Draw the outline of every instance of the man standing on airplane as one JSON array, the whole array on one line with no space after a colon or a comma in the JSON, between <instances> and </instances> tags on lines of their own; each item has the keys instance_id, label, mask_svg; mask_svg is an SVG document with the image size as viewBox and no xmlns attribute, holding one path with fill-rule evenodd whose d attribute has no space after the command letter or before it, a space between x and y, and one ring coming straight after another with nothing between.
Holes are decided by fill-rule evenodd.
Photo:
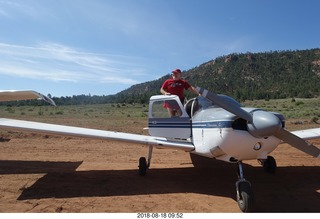
<instances>
[{"instance_id":1,"label":"man standing on airplane","mask_svg":"<svg viewBox=\"0 0 320 219\"><path fill-rule=\"evenodd\" d=\"M182 73L180 69L176 69L172 71L172 78L166 80L163 84L160 90L160 92L164 95L177 95L179 98L182 104L184 104L184 98L185 100L184 94L184 90L188 90L198 95L200 95L194 87L190 85L187 81L182 79L181 77ZM168 109L170 115L173 116L181 116L182 113L180 109L176 109L176 107L171 107L167 104L166 103L164 107Z\"/></svg>"}]
</instances>

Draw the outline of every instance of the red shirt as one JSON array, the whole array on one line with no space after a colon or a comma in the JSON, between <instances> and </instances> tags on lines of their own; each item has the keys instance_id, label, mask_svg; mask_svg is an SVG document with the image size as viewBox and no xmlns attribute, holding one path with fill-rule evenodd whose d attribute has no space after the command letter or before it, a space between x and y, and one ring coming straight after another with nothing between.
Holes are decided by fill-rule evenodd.
<instances>
[{"instance_id":1,"label":"red shirt","mask_svg":"<svg viewBox=\"0 0 320 219\"><path fill-rule=\"evenodd\" d=\"M162 86L163 89L171 94L179 96L180 99L183 104L184 98L184 89L187 90L192 86L186 81L181 79L179 80L169 79L165 81Z\"/></svg>"}]
</instances>

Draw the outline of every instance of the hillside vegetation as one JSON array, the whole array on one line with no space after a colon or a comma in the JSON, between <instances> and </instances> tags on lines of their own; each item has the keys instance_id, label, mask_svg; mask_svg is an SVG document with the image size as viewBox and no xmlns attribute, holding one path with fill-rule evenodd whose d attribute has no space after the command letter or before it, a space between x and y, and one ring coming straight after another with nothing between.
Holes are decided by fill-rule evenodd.
<instances>
[{"instance_id":1,"label":"hillside vegetation","mask_svg":"<svg viewBox=\"0 0 320 219\"><path fill-rule=\"evenodd\" d=\"M310 50L290 51L237 54L232 54L220 57L200 65L183 73L186 78L192 85L203 87L218 93L222 93L231 96L240 101L258 99L271 99L290 98L295 97L304 98L317 97L320 93L320 49L314 49ZM127 102L141 100L146 101L146 98L158 93L161 86L165 79L169 78L169 74L157 80L132 86L132 87L117 94L114 98L121 102Z\"/></svg>"}]
</instances>

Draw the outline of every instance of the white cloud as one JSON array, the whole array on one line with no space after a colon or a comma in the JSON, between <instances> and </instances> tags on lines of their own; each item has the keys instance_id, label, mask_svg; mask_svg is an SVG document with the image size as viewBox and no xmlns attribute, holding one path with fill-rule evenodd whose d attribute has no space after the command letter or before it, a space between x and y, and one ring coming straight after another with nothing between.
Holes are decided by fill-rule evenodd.
<instances>
[{"instance_id":1,"label":"white cloud","mask_svg":"<svg viewBox=\"0 0 320 219\"><path fill-rule=\"evenodd\" d=\"M135 84L138 82L134 80L129 78L124 78L112 76L106 76L108 77L103 77L100 82L103 83L117 83L130 85Z\"/></svg>"},{"instance_id":2,"label":"white cloud","mask_svg":"<svg viewBox=\"0 0 320 219\"><path fill-rule=\"evenodd\" d=\"M90 53L84 52L56 43L45 43L32 47L0 43L0 75L9 75L22 78L41 79L54 81L86 82L88 81L102 83L115 83L129 85L139 83L139 82L136 78L139 74L143 76L143 71L140 66L136 64L136 58L132 57L109 55Z\"/></svg>"}]
</instances>

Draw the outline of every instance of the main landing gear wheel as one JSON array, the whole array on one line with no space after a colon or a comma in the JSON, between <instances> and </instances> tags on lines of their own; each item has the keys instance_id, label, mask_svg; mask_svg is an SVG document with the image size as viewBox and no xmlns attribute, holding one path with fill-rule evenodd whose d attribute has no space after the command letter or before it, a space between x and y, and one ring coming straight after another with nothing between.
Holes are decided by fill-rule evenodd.
<instances>
[{"instance_id":1,"label":"main landing gear wheel","mask_svg":"<svg viewBox=\"0 0 320 219\"><path fill-rule=\"evenodd\" d=\"M147 169L149 169L151 161L152 156L153 146L151 145L149 145L148 160L148 162L145 157L140 157L139 162L139 175L142 176L146 175L147 171Z\"/></svg>"},{"instance_id":2,"label":"main landing gear wheel","mask_svg":"<svg viewBox=\"0 0 320 219\"><path fill-rule=\"evenodd\" d=\"M140 157L139 162L139 175L143 176L146 175L147 169L148 169L148 165L145 157Z\"/></svg>"},{"instance_id":3,"label":"main landing gear wheel","mask_svg":"<svg viewBox=\"0 0 320 219\"><path fill-rule=\"evenodd\" d=\"M266 172L270 173L274 173L276 171L277 167L276 161L275 160L272 156L268 156L267 159L260 161L262 164L265 171Z\"/></svg>"}]
</instances>

